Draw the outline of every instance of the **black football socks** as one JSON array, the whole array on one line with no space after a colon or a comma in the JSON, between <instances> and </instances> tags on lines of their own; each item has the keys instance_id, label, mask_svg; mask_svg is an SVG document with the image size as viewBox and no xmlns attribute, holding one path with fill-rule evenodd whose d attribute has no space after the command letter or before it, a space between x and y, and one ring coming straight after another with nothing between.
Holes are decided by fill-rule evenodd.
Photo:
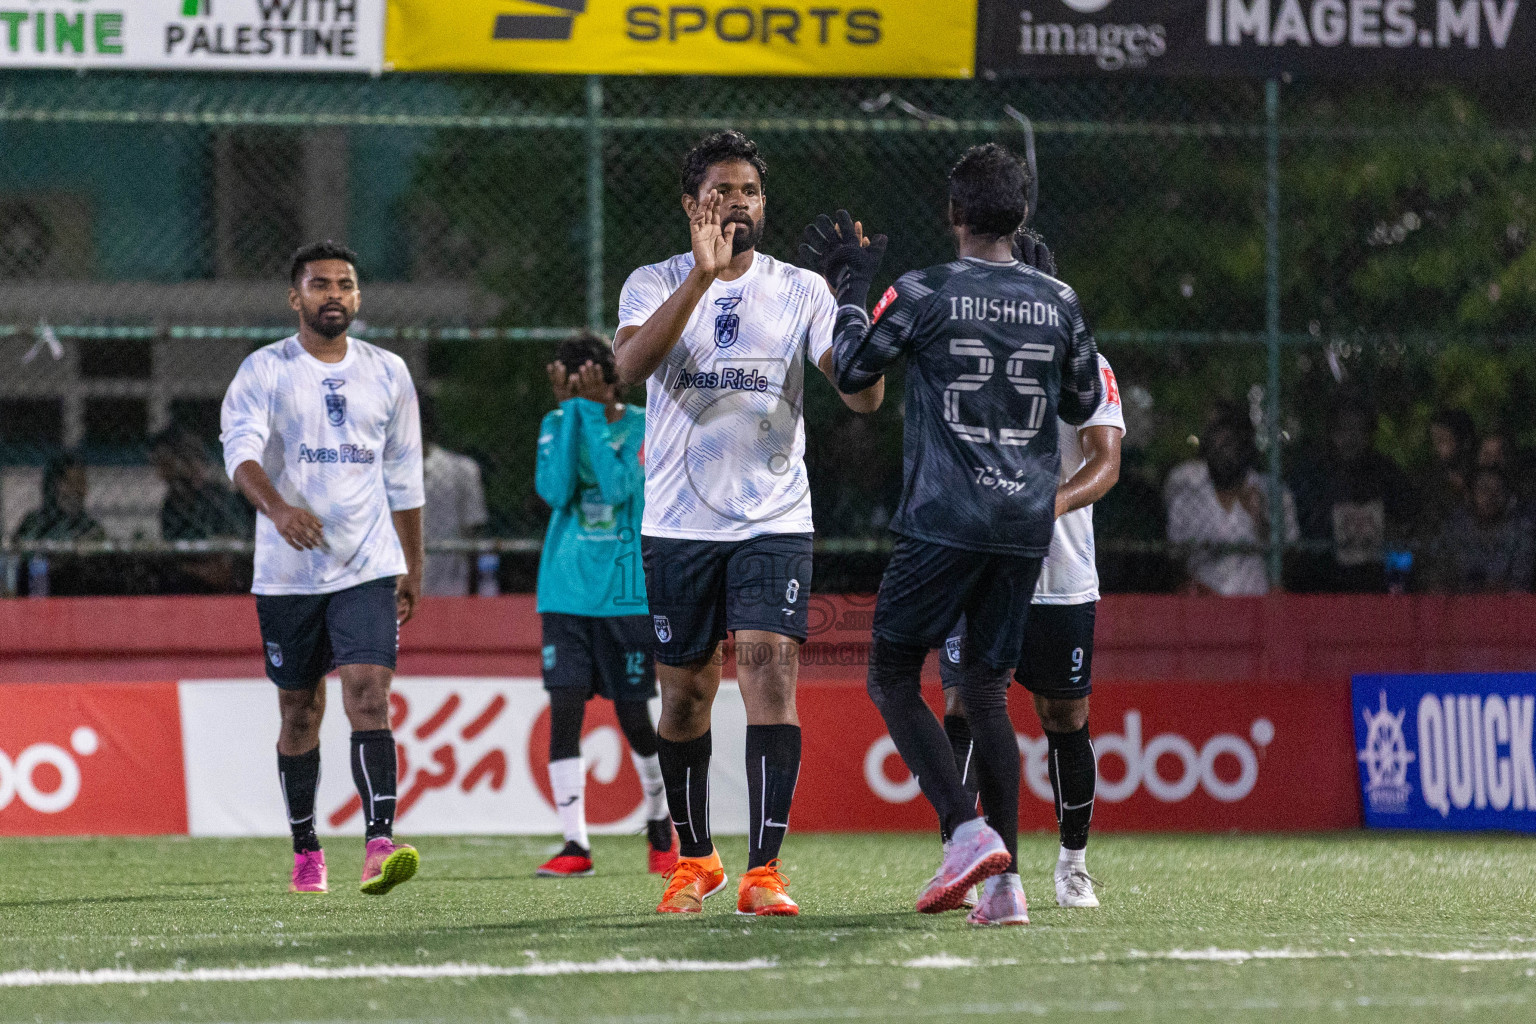
<instances>
[{"instance_id":1,"label":"black football socks","mask_svg":"<svg viewBox=\"0 0 1536 1024\"><path fill-rule=\"evenodd\" d=\"M946 715L944 719L945 732L949 739L957 768L960 772L962 783L971 799L971 806L975 806L979 796L979 788L973 739L967 718L963 715ZM948 832L941 830L941 839L947 843L951 837Z\"/></svg>"},{"instance_id":2,"label":"black football socks","mask_svg":"<svg viewBox=\"0 0 1536 1024\"><path fill-rule=\"evenodd\" d=\"M1086 847L1095 799L1096 765L1087 723L1076 732L1058 733L1047 730L1049 775L1054 797L1062 848L1068 850L1082 850Z\"/></svg>"},{"instance_id":3,"label":"black football socks","mask_svg":"<svg viewBox=\"0 0 1536 1024\"><path fill-rule=\"evenodd\" d=\"M712 746L712 734L708 730L693 740L675 742L657 736L657 750L672 819L679 837L681 857L707 857L713 849L708 816L709 784L708 778Z\"/></svg>"},{"instance_id":4,"label":"black football socks","mask_svg":"<svg viewBox=\"0 0 1536 1024\"><path fill-rule=\"evenodd\" d=\"M367 820L366 837L369 841L381 837L391 837L396 807L397 764L395 746L391 729L353 731L351 738L351 767L355 785L363 803L363 810Z\"/></svg>"},{"instance_id":5,"label":"black football socks","mask_svg":"<svg viewBox=\"0 0 1536 1024\"><path fill-rule=\"evenodd\" d=\"M867 687L906 766L918 780L921 790L938 813L943 833L948 836L958 826L976 817L975 801L964 789L946 733L921 695L920 674L927 652L924 647L898 643L876 637L872 643Z\"/></svg>"},{"instance_id":6,"label":"black football socks","mask_svg":"<svg viewBox=\"0 0 1536 1024\"><path fill-rule=\"evenodd\" d=\"M299 755L278 755L278 769L293 841L294 853L316 852L321 849L316 830L315 805L320 769L320 753L317 745L314 749Z\"/></svg>"},{"instance_id":7,"label":"black football socks","mask_svg":"<svg viewBox=\"0 0 1536 1024\"><path fill-rule=\"evenodd\" d=\"M777 858L788 827L790 810L801 763L802 739L801 729L798 725L778 724L774 725L748 725L746 735L746 760L749 802L749 870L763 866Z\"/></svg>"},{"instance_id":8,"label":"black football socks","mask_svg":"<svg viewBox=\"0 0 1536 1024\"><path fill-rule=\"evenodd\" d=\"M977 659L967 658L961 681L962 695L974 744L973 760L977 773L982 804L988 823L1001 837L1013 861L1007 870L1016 872L1020 762L1017 737L1007 711L1007 694L1013 668L997 669L983 664Z\"/></svg>"}]
</instances>

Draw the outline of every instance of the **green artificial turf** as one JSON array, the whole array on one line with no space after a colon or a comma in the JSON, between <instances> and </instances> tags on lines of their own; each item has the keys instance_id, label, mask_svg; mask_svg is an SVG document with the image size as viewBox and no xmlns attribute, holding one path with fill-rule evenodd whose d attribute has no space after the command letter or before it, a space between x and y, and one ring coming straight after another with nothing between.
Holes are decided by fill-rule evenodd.
<instances>
[{"instance_id":1,"label":"green artificial turf","mask_svg":"<svg viewBox=\"0 0 1536 1024\"><path fill-rule=\"evenodd\" d=\"M803 914L797 919L750 919L734 915L734 877L745 858L740 839L720 844L733 883L697 917L655 916L661 881L645 874L643 838L598 839L596 878L546 881L531 876L552 843L532 838L423 838L421 874L384 899L359 895L360 840L328 842L333 891L327 896L288 895L286 842L273 840L0 840L0 1021L666 1021L1007 1020L1054 1014L1123 1021L1536 1021L1536 843L1503 836L1094 837L1088 866L1104 884L1099 911L1060 911L1051 893L1052 835L1026 835L1021 854L1033 921L1029 927L975 931L957 913L927 918L911 911L915 890L937 864L937 842L930 836L791 836L783 857ZM205 981L17 987L18 972L131 968L139 972L296 964L325 969L357 965L613 965L651 960L755 966L737 971L456 978Z\"/></svg>"}]
</instances>

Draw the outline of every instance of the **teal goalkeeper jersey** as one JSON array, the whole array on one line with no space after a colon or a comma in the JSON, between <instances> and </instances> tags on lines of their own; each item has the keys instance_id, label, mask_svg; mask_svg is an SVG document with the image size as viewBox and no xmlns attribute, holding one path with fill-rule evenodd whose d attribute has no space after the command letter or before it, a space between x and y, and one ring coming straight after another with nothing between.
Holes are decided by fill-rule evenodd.
<instances>
[{"instance_id":1,"label":"teal goalkeeper jersey","mask_svg":"<svg viewBox=\"0 0 1536 1024\"><path fill-rule=\"evenodd\" d=\"M619 420L608 424L603 405L583 398L571 398L545 416L539 433L535 484L538 495L553 509L540 561L537 596L537 611L600 617L648 614L640 549L640 529L644 500L644 472L640 456L645 427L645 409L624 405Z\"/></svg>"}]
</instances>

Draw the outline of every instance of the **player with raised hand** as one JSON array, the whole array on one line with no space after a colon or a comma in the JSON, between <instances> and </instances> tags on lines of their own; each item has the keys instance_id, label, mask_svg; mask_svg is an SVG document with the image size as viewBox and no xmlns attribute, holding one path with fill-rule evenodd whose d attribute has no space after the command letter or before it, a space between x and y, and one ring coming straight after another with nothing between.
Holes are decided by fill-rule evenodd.
<instances>
[{"instance_id":1,"label":"player with raised hand","mask_svg":"<svg viewBox=\"0 0 1536 1024\"><path fill-rule=\"evenodd\" d=\"M379 896L413 876L420 861L415 848L392 841L397 775L396 748L389 721L389 690L396 662L399 626L410 620L420 597L423 556L421 509L424 503L423 457L417 393L405 362L398 356L347 335L361 301L355 254L333 242L305 246L292 257L289 303L301 319L298 334L256 350L242 363L223 400L221 438L228 475L258 510L253 585L268 677L277 685L281 721L276 756L296 853L290 891L327 892L327 870L315 828L315 800L320 768L319 736L326 703L325 674L339 669L344 710L352 728L351 769L367 822L361 891Z\"/></svg>"},{"instance_id":2,"label":"player with raised hand","mask_svg":"<svg viewBox=\"0 0 1536 1024\"><path fill-rule=\"evenodd\" d=\"M960 259L905 275L866 313L867 298L879 265L879 239L865 245L862 228L844 210L807 228L804 253L832 284L839 305L833 347L837 386L854 392L903 356L907 358L903 491L891 528L898 538L879 589L867 686L899 751L951 837L938 870L917 899L920 913L956 909L973 883L988 879L972 924L1027 924L1027 905L1016 869L1019 756L1006 701L1010 676L1019 661L1031 598L1051 539L1059 471L1057 421L1082 424L1100 403L1096 348L1072 289L1013 258L1012 238L1026 216L1026 169L1002 147L991 144L969 149L949 175L949 216ZM968 623L960 684L974 739L981 794L989 815L983 822L964 786L945 731L920 694L921 665L963 613Z\"/></svg>"},{"instance_id":3,"label":"player with raised hand","mask_svg":"<svg viewBox=\"0 0 1536 1024\"><path fill-rule=\"evenodd\" d=\"M543 418L538 441L534 488L552 510L539 567L537 610L541 616L543 681L550 698L549 781L565 839L564 849L537 869L539 876L582 876L594 873L585 813L585 767L581 754L581 738L586 702L596 694L612 701L644 790L651 872L666 873L676 860L648 702L656 693L651 631L639 554L639 535L645 474L640 458L646 411L619 401L622 394L609 345L595 334L585 333L562 342L547 370L558 406Z\"/></svg>"},{"instance_id":4,"label":"player with raised hand","mask_svg":"<svg viewBox=\"0 0 1536 1024\"><path fill-rule=\"evenodd\" d=\"M1119 476L1121 444L1125 428L1118 387L1108 361L1100 354L1098 364L1104 390L1098 407L1080 427L1058 424L1061 483L1055 503L1056 522L1024 634L1023 654L1014 679L1029 690L1048 743L1047 768L1060 835L1060 850L1054 874L1057 903L1061 907L1090 908L1099 906L1085 860L1096 786L1095 756L1088 732L1096 603L1099 597L1091 506L1113 487ZM963 620L945 643L939 661L945 696L945 728L966 787L974 799L979 789L972 766L974 746L959 689L961 652L965 646ZM1054 257L1038 234L1020 232L1015 245L1016 258L1052 277L1058 276Z\"/></svg>"},{"instance_id":5,"label":"player with raised hand","mask_svg":"<svg viewBox=\"0 0 1536 1024\"><path fill-rule=\"evenodd\" d=\"M657 747L681 854L657 909L663 913L693 913L728 880L711 838L708 809L712 706L720 684L720 643L735 634L739 683L747 715L746 766L750 809L748 869L738 885L738 913L761 915L796 915L779 861L800 764L801 736L795 703L799 645L806 639L813 529L804 458L803 392L807 361L831 377L835 302L825 283L812 273L756 251L766 225L765 165L754 143L738 132L722 131L704 138L684 159L681 203L689 221L691 251L634 271L623 287L614 356L622 380L647 383L645 504L642 547L662 703ZM842 398L854 411L871 412L881 403L884 382L877 373Z\"/></svg>"}]
</instances>

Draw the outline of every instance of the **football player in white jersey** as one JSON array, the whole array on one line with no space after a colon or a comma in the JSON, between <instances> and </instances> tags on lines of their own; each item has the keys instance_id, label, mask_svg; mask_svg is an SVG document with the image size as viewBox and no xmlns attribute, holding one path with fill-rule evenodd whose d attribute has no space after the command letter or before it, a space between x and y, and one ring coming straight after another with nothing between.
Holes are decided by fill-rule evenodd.
<instances>
[{"instance_id":1,"label":"football player in white jersey","mask_svg":"<svg viewBox=\"0 0 1536 1024\"><path fill-rule=\"evenodd\" d=\"M320 768L319 739L327 695L322 678L334 667L339 668L345 713L352 727L351 768L367 830L361 892L381 895L416 873L418 851L393 842L397 764L389 717L389 689L396 662L399 625L410 619L421 594L424 485L419 409L413 381L402 358L346 334L361 304L354 253L328 241L304 247L293 257L289 301L301 320L298 334L255 351L243 362L223 401L221 435L228 474L258 510L254 586L268 677L277 685L281 722L276 755L296 852L290 892L327 892L327 871L316 833L315 800Z\"/></svg>"},{"instance_id":2,"label":"football player in white jersey","mask_svg":"<svg viewBox=\"0 0 1536 1024\"><path fill-rule=\"evenodd\" d=\"M620 377L647 386L645 506L641 534L646 586L656 639L656 661L662 700L658 752L681 852L657 912L694 913L728 881L711 839L708 818L711 709L720 681L719 643L735 633L739 682L747 714L746 762L750 807L748 869L738 885L738 913L758 915L798 914L778 862L800 763L801 739L795 704L799 644L806 638L813 527L804 460L803 389L807 361L830 377L835 300L821 276L756 251L765 227L765 164L754 144L739 132L723 131L705 138L685 157L681 204L690 221L691 251L634 272L623 287L614 351ZM873 412L883 399L883 380L842 400L857 412Z\"/></svg>"},{"instance_id":3,"label":"football player in white jersey","mask_svg":"<svg viewBox=\"0 0 1536 1024\"><path fill-rule=\"evenodd\" d=\"M1091 505L1105 495L1118 480L1121 446L1125 425L1117 382L1109 363L1100 353L1098 363L1103 386L1100 404L1078 428L1059 423L1060 483L1056 500L1056 522L1026 624L1023 654L1014 676L1029 691L1048 742L1047 766L1060 832L1060 849L1054 877L1058 904L1063 907L1098 907L1085 859L1096 784L1095 757L1088 731L1095 611L1099 597ZM958 686L965 624L962 620L939 654L945 698L945 726L967 789L975 796L979 785L972 750L972 740ZM1055 264L1049 250L1030 235L1020 235L1022 260L1054 276ZM966 905L974 905L974 892Z\"/></svg>"}]
</instances>

